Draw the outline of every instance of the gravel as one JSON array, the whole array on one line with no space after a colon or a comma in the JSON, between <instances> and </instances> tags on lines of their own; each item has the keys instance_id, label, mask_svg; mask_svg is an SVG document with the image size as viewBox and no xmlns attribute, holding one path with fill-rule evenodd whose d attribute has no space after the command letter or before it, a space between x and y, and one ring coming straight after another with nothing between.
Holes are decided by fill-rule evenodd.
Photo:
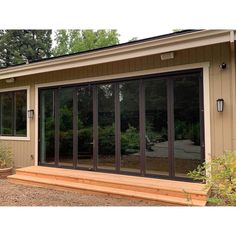
<instances>
[{"instance_id":1,"label":"gravel","mask_svg":"<svg viewBox=\"0 0 236 236\"><path fill-rule=\"evenodd\" d=\"M72 192L52 190L42 188L25 186L21 185L17 185L10 183L6 180L0 179L0 206L153 206L157 205L156 203L133 199L131 201L130 199L114 197L100 194L94 194L82 192Z\"/></svg>"}]
</instances>

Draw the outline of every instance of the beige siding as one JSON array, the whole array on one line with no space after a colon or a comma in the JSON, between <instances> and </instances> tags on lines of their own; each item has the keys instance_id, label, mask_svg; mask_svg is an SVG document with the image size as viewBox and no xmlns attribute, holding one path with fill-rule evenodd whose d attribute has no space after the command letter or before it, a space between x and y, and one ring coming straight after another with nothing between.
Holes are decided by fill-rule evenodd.
<instances>
[{"instance_id":1,"label":"beige siding","mask_svg":"<svg viewBox=\"0 0 236 236\"><path fill-rule=\"evenodd\" d=\"M233 137L234 124L233 115L232 98L232 91L236 88L232 88L231 57L229 42L224 44L221 44L196 48L188 50L183 50L175 52L175 58L172 60L160 61L160 55L155 55L120 61L101 64L95 66L83 67L74 69L70 69L17 78L15 83L10 85L1 80L0 85L1 88L7 88L7 86L15 87L20 86L30 85L30 99L31 109L35 109L35 85L42 83L71 80L78 80L78 84L81 79L87 78L88 81L95 77L122 73L142 70L189 64L203 62L210 62L210 102L211 124L211 143L212 156L218 155L227 150L231 150L236 148L236 141ZM30 141L3 141L5 142L9 142L13 148L15 156L15 165L18 167L32 165L34 164L35 146L35 133L34 120L32 120L30 126ZM216 100L221 97L225 99L225 109L223 113L218 113L216 110ZM227 64L227 69L222 72L219 68L219 64L223 62Z\"/></svg>"}]
</instances>

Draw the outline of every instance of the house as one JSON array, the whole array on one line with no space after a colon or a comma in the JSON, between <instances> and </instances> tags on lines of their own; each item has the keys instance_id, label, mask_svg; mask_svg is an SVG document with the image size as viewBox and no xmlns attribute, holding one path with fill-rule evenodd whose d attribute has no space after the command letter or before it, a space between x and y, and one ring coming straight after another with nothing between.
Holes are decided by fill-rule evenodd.
<instances>
[{"instance_id":1,"label":"house","mask_svg":"<svg viewBox=\"0 0 236 236\"><path fill-rule=\"evenodd\" d=\"M117 174L127 176L139 176L140 180L168 179L169 183L175 183L188 180L187 173L202 163L228 150L236 150L236 121L235 48L236 30L186 30L178 32L99 49L37 61L25 64L0 69L0 139L13 147L15 167L42 166L64 169L75 169L89 171L94 174L98 172Z\"/></svg>"}]
</instances>

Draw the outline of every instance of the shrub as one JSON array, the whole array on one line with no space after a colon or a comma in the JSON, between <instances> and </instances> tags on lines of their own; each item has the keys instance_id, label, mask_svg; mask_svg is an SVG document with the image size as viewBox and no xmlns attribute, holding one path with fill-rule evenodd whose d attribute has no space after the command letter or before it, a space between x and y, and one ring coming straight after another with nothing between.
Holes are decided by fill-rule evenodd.
<instances>
[{"instance_id":1,"label":"shrub","mask_svg":"<svg viewBox=\"0 0 236 236\"><path fill-rule=\"evenodd\" d=\"M184 121L176 120L175 123L175 140L179 140L186 139L187 133L188 128L186 123Z\"/></svg>"},{"instance_id":2,"label":"shrub","mask_svg":"<svg viewBox=\"0 0 236 236\"><path fill-rule=\"evenodd\" d=\"M11 148L7 145L1 142L0 143L0 169L2 169L12 167L13 163L12 158L12 152Z\"/></svg>"},{"instance_id":3,"label":"shrub","mask_svg":"<svg viewBox=\"0 0 236 236\"><path fill-rule=\"evenodd\" d=\"M190 132L190 137L191 141L195 144L193 145L200 145L200 124L198 123L196 124L194 124Z\"/></svg>"},{"instance_id":4,"label":"shrub","mask_svg":"<svg viewBox=\"0 0 236 236\"><path fill-rule=\"evenodd\" d=\"M132 153L138 152L139 150L139 134L138 130L134 127L129 125L129 127L126 131L121 133L121 154Z\"/></svg>"},{"instance_id":5,"label":"shrub","mask_svg":"<svg viewBox=\"0 0 236 236\"><path fill-rule=\"evenodd\" d=\"M226 206L236 206L236 154L232 152L228 152L223 155L212 159L209 163L205 163L189 173L188 176L192 177L195 180L199 180L206 183L206 187L209 187L211 191L211 194L207 201L215 205ZM206 175L206 172L209 172L209 175Z\"/></svg>"},{"instance_id":6,"label":"shrub","mask_svg":"<svg viewBox=\"0 0 236 236\"><path fill-rule=\"evenodd\" d=\"M114 155L115 153L115 128L114 123L112 126L100 127L99 128L99 148L101 154L108 155Z\"/></svg>"}]
</instances>

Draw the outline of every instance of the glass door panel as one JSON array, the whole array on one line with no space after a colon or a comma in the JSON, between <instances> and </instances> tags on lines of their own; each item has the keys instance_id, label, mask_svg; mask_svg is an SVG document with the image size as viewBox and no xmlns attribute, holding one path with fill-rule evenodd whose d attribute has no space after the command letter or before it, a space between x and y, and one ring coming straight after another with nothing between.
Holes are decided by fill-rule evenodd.
<instances>
[{"instance_id":1,"label":"glass door panel","mask_svg":"<svg viewBox=\"0 0 236 236\"><path fill-rule=\"evenodd\" d=\"M78 157L77 163L78 167L91 168L93 167L93 96L92 87L88 86L84 86L86 87L82 87L78 88L77 92L78 104L78 154L77 159Z\"/></svg>"},{"instance_id":2,"label":"glass door panel","mask_svg":"<svg viewBox=\"0 0 236 236\"><path fill-rule=\"evenodd\" d=\"M72 167L73 165L73 94L74 88L60 88L59 91L59 166L68 166Z\"/></svg>"},{"instance_id":3,"label":"glass door panel","mask_svg":"<svg viewBox=\"0 0 236 236\"><path fill-rule=\"evenodd\" d=\"M168 137L167 114L167 95L166 78L162 79L153 79L145 81L145 118L146 134L145 138L146 144L145 154L146 172L147 174L164 175L169 175L168 142Z\"/></svg>"},{"instance_id":4,"label":"glass door panel","mask_svg":"<svg viewBox=\"0 0 236 236\"><path fill-rule=\"evenodd\" d=\"M98 164L97 162L98 168L105 169L115 170L115 103L114 86L111 84L106 84L97 86L98 94Z\"/></svg>"},{"instance_id":5,"label":"glass door panel","mask_svg":"<svg viewBox=\"0 0 236 236\"><path fill-rule=\"evenodd\" d=\"M50 164L55 165L55 123L54 102L54 90L49 89L51 90L46 90L40 91L40 111L39 109L40 117L40 148L40 153L39 162L42 164Z\"/></svg>"},{"instance_id":6,"label":"glass door panel","mask_svg":"<svg viewBox=\"0 0 236 236\"><path fill-rule=\"evenodd\" d=\"M187 177L187 173L195 168L202 163L200 140L200 102L199 83L200 85L199 72L194 74L187 74L173 80L174 100L174 162L175 176L182 177Z\"/></svg>"},{"instance_id":7,"label":"glass door panel","mask_svg":"<svg viewBox=\"0 0 236 236\"><path fill-rule=\"evenodd\" d=\"M137 172L139 173L141 172L140 157L140 146L139 123L139 81L131 81L129 82L124 82L119 84L119 90L120 110L120 114L121 136L121 171Z\"/></svg>"},{"instance_id":8,"label":"glass door panel","mask_svg":"<svg viewBox=\"0 0 236 236\"><path fill-rule=\"evenodd\" d=\"M2 105L1 110L2 114L1 121L1 130L3 135L6 136L10 135L8 136L14 135L14 122L13 118L14 108L14 98L13 93L3 93L1 96L1 103Z\"/></svg>"}]
</instances>

